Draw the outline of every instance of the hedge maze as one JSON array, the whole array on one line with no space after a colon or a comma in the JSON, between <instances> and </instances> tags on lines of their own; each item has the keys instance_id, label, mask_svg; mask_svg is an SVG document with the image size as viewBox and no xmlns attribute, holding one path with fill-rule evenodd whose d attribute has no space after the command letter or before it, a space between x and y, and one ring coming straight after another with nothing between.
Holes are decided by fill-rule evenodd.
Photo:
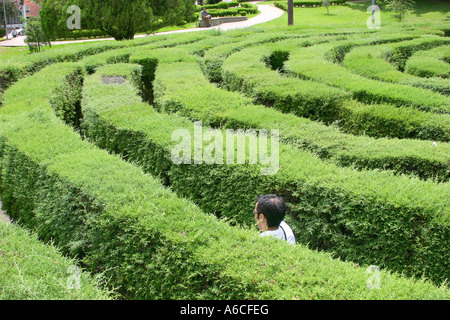
<instances>
[{"instance_id":1,"label":"hedge maze","mask_svg":"<svg viewBox=\"0 0 450 320\"><path fill-rule=\"evenodd\" d=\"M80 260L85 270L109 279L109 285L123 299L449 299L446 281L450 271L449 168L450 104L446 68L450 41L437 30L432 35L415 30L400 34L351 32L322 34L228 32L224 34L209 32L159 37L109 44L89 44L54 50L20 60L0 63L0 75L4 90L0 112L0 193L4 208L13 219L36 232L42 241L54 241L63 253ZM193 133L195 124L201 121L204 132L246 129L279 129L279 169L276 175L261 175L262 164L175 164L170 154L178 142L171 139L175 129ZM284 196L290 209L287 218L295 233L298 244L292 246L278 240L258 237L252 212L258 194L275 193ZM377 289L367 287L369 265L381 267L381 286ZM428 68L422 60L428 58L436 62Z\"/></svg>"}]
</instances>

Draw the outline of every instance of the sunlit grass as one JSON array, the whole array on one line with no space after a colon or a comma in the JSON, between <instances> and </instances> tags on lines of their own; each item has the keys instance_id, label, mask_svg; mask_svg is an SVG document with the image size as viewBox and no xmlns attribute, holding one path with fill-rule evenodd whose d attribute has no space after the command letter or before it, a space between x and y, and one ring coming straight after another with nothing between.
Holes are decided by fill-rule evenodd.
<instances>
[{"instance_id":1,"label":"sunlit grass","mask_svg":"<svg viewBox=\"0 0 450 320\"><path fill-rule=\"evenodd\" d=\"M328 15L326 8L322 7L310 8L294 8L294 28L304 29L329 30L333 30L347 28L360 28L367 29L367 19L371 16L367 11L368 6L372 4L370 0L362 3L346 3L346 5L330 6ZM402 28L407 27L411 24L419 24L425 27L437 24L445 24L450 15L450 4L443 2L417 0L415 9L406 15L401 23L399 23L395 13L385 10L381 6L381 28ZM270 28L274 28L287 26L287 12L281 17L265 24L264 27ZM274 1L264 1L263 4L274 4Z\"/></svg>"}]
</instances>

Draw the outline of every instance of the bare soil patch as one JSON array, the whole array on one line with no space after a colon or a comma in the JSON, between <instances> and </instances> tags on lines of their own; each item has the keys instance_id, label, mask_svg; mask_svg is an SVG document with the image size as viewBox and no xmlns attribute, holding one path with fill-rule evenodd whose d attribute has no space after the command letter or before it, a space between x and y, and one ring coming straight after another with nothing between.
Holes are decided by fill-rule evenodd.
<instances>
[{"instance_id":1,"label":"bare soil patch","mask_svg":"<svg viewBox=\"0 0 450 320\"><path fill-rule=\"evenodd\" d=\"M126 78L122 76L102 76L102 80L103 84L123 84L126 80Z\"/></svg>"}]
</instances>

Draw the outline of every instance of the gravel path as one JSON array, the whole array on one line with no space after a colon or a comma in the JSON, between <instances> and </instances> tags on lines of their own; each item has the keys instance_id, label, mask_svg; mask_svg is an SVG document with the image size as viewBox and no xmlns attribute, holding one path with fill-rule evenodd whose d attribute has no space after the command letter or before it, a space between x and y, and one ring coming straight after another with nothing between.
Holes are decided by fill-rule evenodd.
<instances>
[{"instance_id":1,"label":"gravel path","mask_svg":"<svg viewBox=\"0 0 450 320\"><path fill-rule=\"evenodd\" d=\"M148 35L136 35L135 38L176 33L180 33L202 31L213 29L223 31L235 29L246 28L255 25L271 21L280 17L284 14L284 11L276 7L269 5L259 5L257 0L248 3L253 3L257 5L260 12L259 15L245 21L225 23L218 26L207 28L198 28L186 29L164 32ZM0 42L0 47L19 47L26 46L24 41L27 36L18 36L18 37ZM102 39L89 39L85 40L63 41L52 42L52 45L96 41L115 40L112 38L104 38Z\"/></svg>"}]
</instances>

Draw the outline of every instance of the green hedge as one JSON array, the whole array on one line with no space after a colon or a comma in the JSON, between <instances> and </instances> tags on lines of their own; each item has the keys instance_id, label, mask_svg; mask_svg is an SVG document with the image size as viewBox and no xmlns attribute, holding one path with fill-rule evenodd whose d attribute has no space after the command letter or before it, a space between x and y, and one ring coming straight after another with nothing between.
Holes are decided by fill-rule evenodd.
<instances>
[{"instance_id":1,"label":"green hedge","mask_svg":"<svg viewBox=\"0 0 450 320\"><path fill-rule=\"evenodd\" d=\"M127 298L158 299L449 299L448 289L439 289L421 280L415 281L382 271L380 289L371 291L367 285L367 269L332 259L328 254L311 251L300 245L290 246L273 238L260 238L256 231L232 227L225 222L202 212L191 202L175 197L173 193L161 186L159 182L136 167L92 146L55 116L43 91L50 92L61 85L64 78L74 72L81 74L76 65L60 64L45 69L28 78L19 81L5 93L5 103L0 112L0 158L2 195L12 194L5 202L14 214L24 213L21 206L28 205L31 220L35 220L40 237L50 237L67 250L83 257L83 262L96 273L101 273ZM25 88L29 90L29 96L16 95ZM37 83L45 83L44 91L41 85L36 89Z\"/></svg>"},{"instance_id":2,"label":"green hedge","mask_svg":"<svg viewBox=\"0 0 450 320\"><path fill-rule=\"evenodd\" d=\"M0 250L1 254L0 265L0 300L109 300L114 297L108 292L101 289L101 279L93 277L79 268L76 260L64 257L54 245L50 244L46 245L39 241L36 235L16 225L0 222Z\"/></svg>"},{"instance_id":3,"label":"green hedge","mask_svg":"<svg viewBox=\"0 0 450 320\"><path fill-rule=\"evenodd\" d=\"M450 129L447 115L430 114L419 110L407 109L403 112L398 108L387 105L383 105L364 108L355 108L353 103L343 99L340 105L335 105L331 112L327 114L326 104L312 110L292 110L291 106L303 105L306 101L306 105L312 105L305 97L305 82L299 79L285 76L269 69L283 69L285 61L288 65L292 62L288 58L290 54L307 59L306 50L315 57L315 46L308 47L299 54L294 48L299 48L316 43L331 41L331 40L308 38L303 39L286 40L258 47L252 47L233 54L227 58L222 66L223 70L223 86L229 89L242 91L260 103L274 107L284 112L292 112L300 116L321 120L329 123L338 120L338 126L347 132L358 134L365 133L374 137L415 138L442 141L449 141L450 135ZM310 95L331 97L325 90L321 90L319 95L313 91ZM265 95L275 96L276 102L264 99ZM328 48L334 44L325 43L324 47ZM319 49L317 55L321 55ZM344 98L346 93L342 91Z\"/></svg>"},{"instance_id":4,"label":"green hedge","mask_svg":"<svg viewBox=\"0 0 450 320\"><path fill-rule=\"evenodd\" d=\"M220 2L216 4L197 5L196 7L196 11L198 12L202 11L205 6L208 12L209 12L210 9L227 9L231 7L235 7L239 6L239 4L236 0L236 2Z\"/></svg>"},{"instance_id":5,"label":"green hedge","mask_svg":"<svg viewBox=\"0 0 450 320\"><path fill-rule=\"evenodd\" d=\"M205 38L205 34L190 33L192 34L187 34L182 37L178 35L175 37L168 37L160 35L158 37L159 41L137 47L128 47L111 50L101 53L85 57L79 61L86 69L88 73L93 73L96 67L98 67L107 64L124 62L128 62L131 52L153 50L161 48L166 48L193 43L197 43Z\"/></svg>"},{"instance_id":6,"label":"green hedge","mask_svg":"<svg viewBox=\"0 0 450 320\"><path fill-rule=\"evenodd\" d=\"M324 1L320 0L306 0L304 1L293 1L293 5L295 8L308 7L321 7ZM283 2L279 1L275 1L274 5L279 8L283 10L287 11L287 2L283 1ZM348 0L331 0L329 5L343 5Z\"/></svg>"},{"instance_id":7,"label":"green hedge","mask_svg":"<svg viewBox=\"0 0 450 320\"><path fill-rule=\"evenodd\" d=\"M424 36L423 38L415 39L410 41L410 42L394 44L383 50L382 56L389 62L395 65L400 71L404 71L406 62L407 62L408 58L416 52L424 50L428 50L439 46L446 45L450 45L450 39L446 39L445 37L429 36L428 37Z\"/></svg>"},{"instance_id":8,"label":"green hedge","mask_svg":"<svg viewBox=\"0 0 450 320\"><path fill-rule=\"evenodd\" d=\"M265 67L262 58L271 54L269 45L264 46L252 47L233 54L227 58L222 66L222 86L227 89L234 91L240 91L251 97L256 103L260 103L282 111L286 113L293 113L299 116L309 118L313 120L321 120L325 122L329 122L335 120L339 110L345 100L351 97L351 95L341 90L312 81L291 77L285 77ZM285 43L292 41L296 46L309 45L311 40L294 39L281 42L288 47L290 45ZM283 53L287 51L277 51Z\"/></svg>"},{"instance_id":9,"label":"green hedge","mask_svg":"<svg viewBox=\"0 0 450 320\"><path fill-rule=\"evenodd\" d=\"M250 14L254 14L258 13L258 9L238 7L239 8L219 9L215 9L207 10L209 14L213 17L219 17L238 16L243 14L241 13L245 13L245 15Z\"/></svg>"},{"instance_id":10,"label":"green hedge","mask_svg":"<svg viewBox=\"0 0 450 320\"><path fill-rule=\"evenodd\" d=\"M124 48L132 48L144 45L150 45L156 43L160 43L162 48L165 44L163 43L167 40L167 46L173 46L183 42L187 39L198 40L205 36L205 34L188 35L184 34L177 34L169 36L170 38L161 35L141 38L133 40L123 41L109 41L93 42L53 46L38 54L29 54L25 53L21 56L17 56L11 59L2 59L0 56L0 92L4 91L12 84L21 78L30 75L44 67L59 62L74 62L84 58L110 50Z\"/></svg>"},{"instance_id":11,"label":"green hedge","mask_svg":"<svg viewBox=\"0 0 450 320\"><path fill-rule=\"evenodd\" d=\"M189 74L189 81L183 83L186 87L182 91L187 95L192 95L192 99L186 97L184 106L180 108L178 103L165 102L165 97L161 96L161 104L166 108L176 111L184 112L188 116L201 119L216 126L224 124L247 127L269 127L280 128L281 139L311 150L323 157L332 159L341 165L347 166L351 164L361 167L373 169L391 169L398 173L412 173L424 178L436 178L440 181L448 181L449 177L447 144L440 142L438 148L434 147L431 141L400 141L396 139L372 139L368 137L347 135L340 133L333 127L329 127L312 121L259 106L251 106L246 99L240 98L234 93L224 93L216 88L201 77L195 65L183 65L184 74ZM343 126L356 134L380 134L381 128L387 128L393 134L406 137L411 136L420 136L421 132L430 137L433 133L428 131L432 128L436 131L435 135L448 135L448 115L431 115L412 109L378 105L373 107L349 102L342 107L342 113L349 113L338 117L346 122ZM199 97L196 89L190 89L189 82L194 80L199 83L204 98ZM173 71L166 66L167 76L162 74L160 78L170 80L169 75L174 76ZM207 103L209 96L220 97L217 101ZM170 94L176 97L177 91ZM426 127L422 126L427 123Z\"/></svg>"},{"instance_id":12,"label":"green hedge","mask_svg":"<svg viewBox=\"0 0 450 320\"><path fill-rule=\"evenodd\" d=\"M423 51L419 51L412 55L407 61L405 65L405 72L412 75L429 78L433 77L450 78L450 68L449 64L450 60L449 45L448 45L429 50ZM426 80L431 81L431 78ZM450 80L447 80L447 84Z\"/></svg>"},{"instance_id":13,"label":"green hedge","mask_svg":"<svg viewBox=\"0 0 450 320\"><path fill-rule=\"evenodd\" d=\"M450 95L450 80L436 78L432 80L428 79L422 79L400 71L392 64L381 57L382 52L392 44L387 45L377 46L370 46L358 47L350 51L345 57L343 64L348 68L354 72L373 79L385 81L402 84L407 84L432 90L446 95ZM446 73L445 70L445 62L436 60L435 62L436 66L432 67L436 70L441 70L434 74L436 75ZM428 66L433 66L433 60L428 58L424 64Z\"/></svg>"},{"instance_id":14,"label":"green hedge","mask_svg":"<svg viewBox=\"0 0 450 320\"><path fill-rule=\"evenodd\" d=\"M74 31L69 31L62 34L58 35L57 40L76 40L81 39L100 38L110 38L111 36L107 33L105 31L99 30L72 30Z\"/></svg>"},{"instance_id":15,"label":"green hedge","mask_svg":"<svg viewBox=\"0 0 450 320\"><path fill-rule=\"evenodd\" d=\"M407 107L398 107L386 104L367 104L353 101L345 104L342 108L337 125L345 132L357 135L367 135L371 137L378 138L388 137L394 139L413 139L426 140L425 144L432 145L432 141L436 141L441 145L446 145L450 140L450 115L446 114L442 115L425 112ZM446 174L440 176L445 179Z\"/></svg>"},{"instance_id":16,"label":"green hedge","mask_svg":"<svg viewBox=\"0 0 450 320\"><path fill-rule=\"evenodd\" d=\"M291 51L290 59L285 64L285 68L291 72L301 77L314 80L332 86L344 89L352 93L353 98L364 103L386 103L401 107L406 106L410 106L425 111L433 112L441 114L445 114L450 112L450 98L431 91L420 88L412 87L405 85L386 83L362 77L354 73L342 66L328 61L317 52L316 57L306 58L304 54L304 50ZM323 48L326 53L330 47L327 43ZM319 45L312 49L306 48L312 53Z\"/></svg>"},{"instance_id":17,"label":"green hedge","mask_svg":"<svg viewBox=\"0 0 450 320\"><path fill-rule=\"evenodd\" d=\"M291 206L291 221L301 242L308 243L313 247L332 251L340 257L368 264L375 261L394 270L400 270L410 274L426 274L440 282L445 265L434 268L438 256L447 255L439 244L448 232L447 222L438 222L441 208L437 203L446 203L443 199L432 200L428 197L442 197L446 186L412 180L402 177L394 178L388 174L366 171L357 173L349 169L342 169L323 163L307 153L283 146L280 155L281 172L274 177L266 178L261 176L258 168L221 165L171 165L170 151L174 144L170 139L172 130L178 129L192 130L192 124L178 117L159 114L143 106L116 104L113 90L110 96L103 94L95 78L86 83L83 106L85 134L102 147L119 153L131 162L139 164L154 175L159 176L183 197L188 197L200 205L205 211L228 217L239 223L251 223L247 212L251 211L251 201L258 193L271 191L282 194L288 199ZM198 80L189 76L186 80L192 91L180 88L180 74L187 74L184 68L185 62L160 63L155 80L156 84L157 103L171 104L170 100L181 110L186 99L191 99L204 106L205 112L214 112L213 106L202 104L212 95L206 88L198 86ZM426 243L428 258L423 257L424 248L417 244L417 228L431 230L427 235ZM164 77L170 72L175 85L159 80L159 71ZM105 103L94 98L102 95L106 101L110 101L108 109L104 109ZM214 92L215 100L220 101L219 92ZM365 192L361 193L359 183L364 184ZM161 56L165 58L172 55L161 52ZM428 202L426 206L418 205L423 201ZM380 189L381 185L391 191ZM225 203L223 199L234 199ZM228 99L228 107L233 103ZM199 112L193 117L198 119ZM424 258L430 260L424 264ZM443 190L430 191L435 188ZM366 242L365 237L372 239Z\"/></svg>"},{"instance_id":18,"label":"green hedge","mask_svg":"<svg viewBox=\"0 0 450 320\"><path fill-rule=\"evenodd\" d=\"M221 67L225 59L234 52L237 52L245 48L259 44L275 42L288 38L307 38L311 36L307 34L300 34L296 31L288 30L282 33L278 32L272 32L254 33L250 36L245 37L236 41L226 44L219 45L205 52L202 63L202 69L203 71L210 81L219 83L223 81Z\"/></svg>"}]
</instances>

